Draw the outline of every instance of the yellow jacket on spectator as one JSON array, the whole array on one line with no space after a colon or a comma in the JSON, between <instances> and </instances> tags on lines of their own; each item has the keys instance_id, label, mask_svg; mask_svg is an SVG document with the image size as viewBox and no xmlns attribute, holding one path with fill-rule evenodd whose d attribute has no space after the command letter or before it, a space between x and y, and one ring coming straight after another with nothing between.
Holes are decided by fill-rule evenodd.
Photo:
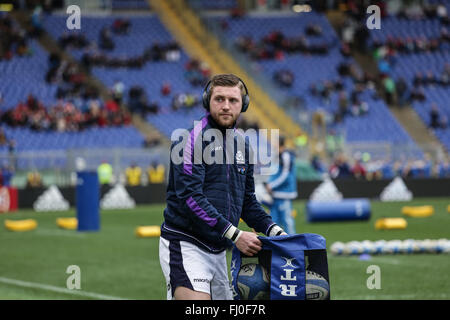
<instances>
[{"instance_id":1,"label":"yellow jacket on spectator","mask_svg":"<svg viewBox=\"0 0 450 320\"><path fill-rule=\"evenodd\" d=\"M159 183L163 183L165 179L165 169L164 165L160 164L156 166L156 169L154 166L150 166L147 170L148 177L149 181L149 183L154 183L152 184Z\"/></svg>"},{"instance_id":2,"label":"yellow jacket on spectator","mask_svg":"<svg viewBox=\"0 0 450 320\"><path fill-rule=\"evenodd\" d=\"M137 186L141 184L141 179L142 169L138 166L134 166L136 165L127 168L125 173L126 175L126 180L128 185L133 186Z\"/></svg>"}]
</instances>

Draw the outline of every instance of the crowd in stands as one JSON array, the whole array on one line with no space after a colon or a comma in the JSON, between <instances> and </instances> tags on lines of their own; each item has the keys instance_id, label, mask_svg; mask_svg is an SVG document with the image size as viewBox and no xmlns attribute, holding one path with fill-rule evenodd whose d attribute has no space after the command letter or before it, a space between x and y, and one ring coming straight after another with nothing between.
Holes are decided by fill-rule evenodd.
<instances>
[{"instance_id":1,"label":"crowd in stands","mask_svg":"<svg viewBox=\"0 0 450 320\"><path fill-rule=\"evenodd\" d=\"M311 24L306 27L303 34L296 37L288 37L280 31L276 30L272 31L261 39L256 40L250 35L243 35L238 37L235 44L240 51L246 54L251 58L255 60L264 60L269 59L282 60L286 54L293 54L298 53L316 55L324 55L328 53L330 48L336 44L324 41L317 43L310 43L307 38L312 36L316 37L321 35L322 31L319 25Z\"/></svg>"},{"instance_id":2,"label":"crowd in stands","mask_svg":"<svg viewBox=\"0 0 450 320\"><path fill-rule=\"evenodd\" d=\"M417 102L426 102L427 98L425 89L429 87L449 88L450 82L450 63L446 63L439 73L434 73L431 69L416 73L412 80L407 80L402 76L394 77L392 71L396 64L403 55L432 53L445 50L444 45L448 45L450 40L449 21L447 9L444 3L428 3L427 1L419 3L409 3L397 1L400 5L398 11L388 11L385 1L374 1L381 8L381 17L393 16L397 19L415 21L431 19L439 21L439 34L433 37L428 37L424 35L401 37L387 36L385 42L374 40L369 44L365 23L367 18L364 3L356 1L339 1L346 6L347 19L340 29L340 34L343 41L342 53L349 54L352 48L364 52L372 54L377 63L379 77L374 80L383 90L386 101L389 105L396 104L403 106ZM429 119L427 125L431 129L448 129L448 117L440 112L436 102L430 101Z\"/></svg>"},{"instance_id":3,"label":"crowd in stands","mask_svg":"<svg viewBox=\"0 0 450 320\"><path fill-rule=\"evenodd\" d=\"M382 160L373 161L365 159L359 152L352 157L347 156L342 152L337 152L328 165L317 156L311 157L310 162L311 167L320 175L326 174L333 179L358 179L362 180L389 179L399 176L406 179L411 178L429 178L433 177L444 178L450 178L450 162L446 160L435 162L427 155L422 159L410 159L390 161Z\"/></svg>"},{"instance_id":4,"label":"crowd in stands","mask_svg":"<svg viewBox=\"0 0 450 320\"><path fill-rule=\"evenodd\" d=\"M101 28L97 42L88 40L82 33L70 32L65 32L58 40L59 45L64 49L70 48L81 49L85 50L82 56L81 61L82 65L88 70L95 66L99 66L113 68L141 68L149 62L170 61L179 61L181 54L181 50L179 46L176 42L171 42L163 44L159 43L155 43L148 47L142 54L132 57L127 56L123 57L111 56L107 52L115 49L116 45L114 36L122 36L127 35L130 31L131 23L128 19L116 18L111 25Z\"/></svg>"},{"instance_id":5,"label":"crowd in stands","mask_svg":"<svg viewBox=\"0 0 450 320\"><path fill-rule=\"evenodd\" d=\"M172 99L172 103L171 106L172 110L178 110L182 109L184 110L188 110L193 107L200 105L201 101L200 97L198 94L188 93L178 93L180 94L175 94Z\"/></svg>"},{"instance_id":6,"label":"crowd in stands","mask_svg":"<svg viewBox=\"0 0 450 320\"><path fill-rule=\"evenodd\" d=\"M311 84L309 89L312 96L320 98L325 105L330 104L330 96L333 94L338 94L338 107L333 118L335 123L340 123L347 115L355 116L359 116L367 114L370 108L368 103L360 98L361 95L364 91L369 90L373 92L372 94L373 98L377 99L377 96L374 90L375 88L375 81L374 77L365 72L360 71L356 64L344 61L337 66L337 70L340 78L334 80L330 79ZM350 78L353 86L349 92L344 88L343 79Z\"/></svg>"},{"instance_id":7,"label":"crowd in stands","mask_svg":"<svg viewBox=\"0 0 450 320\"><path fill-rule=\"evenodd\" d=\"M424 2L419 5L407 6L409 5L405 5L396 13L396 17L410 20L427 19L437 19L444 25L448 25L450 22L446 6L443 1L439 3L432 3Z\"/></svg>"},{"instance_id":8,"label":"crowd in stands","mask_svg":"<svg viewBox=\"0 0 450 320\"><path fill-rule=\"evenodd\" d=\"M161 139L158 137L147 136L144 138L143 145L141 145L145 148L151 148L157 146L161 144Z\"/></svg>"},{"instance_id":9,"label":"crowd in stands","mask_svg":"<svg viewBox=\"0 0 450 320\"><path fill-rule=\"evenodd\" d=\"M68 131L79 131L94 126L99 127L128 125L132 122L129 112L122 110L112 99L104 103L100 100L93 99L88 101L78 100L58 100L55 105L49 106L45 106L37 98L30 94L27 99L11 109L4 111L0 116L0 122L8 125L11 127L27 127L34 131L57 131L61 132Z\"/></svg>"},{"instance_id":10,"label":"crowd in stands","mask_svg":"<svg viewBox=\"0 0 450 320\"><path fill-rule=\"evenodd\" d=\"M205 86L208 80L211 76L211 71L207 63L203 61L199 61L198 59L190 59L185 66L185 78L192 86L196 87L201 86Z\"/></svg>"},{"instance_id":11,"label":"crowd in stands","mask_svg":"<svg viewBox=\"0 0 450 320\"><path fill-rule=\"evenodd\" d=\"M177 43L173 42L166 44L154 44L145 50L141 55L133 57L113 57L95 48L91 48L84 53L81 60L82 65L88 70L94 66L100 67L99 66L111 68L141 68L149 62L170 61L178 61L180 58L180 49ZM103 48L101 42L99 47Z\"/></svg>"},{"instance_id":12,"label":"crowd in stands","mask_svg":"<svg viewBox=\"0 0 450 320\"><path fill-rule=\"evenodd\" d=\"M9 60L16 56L20 57L30 55L32 54L32 51L28 44L29 38L25 31L21 30L20 28L16 27L9 15L2 15L0 11L0 60Z\"/></svg>"},{"instance_id":13,"label":"crowd in stands","mask_svg":"<svg viewBox=\"0 0 450 320\"><path fill-rule=\"evenodd\" d=\"M434 52L441 50L441 45L445 42L449 42L450 38L447 30L446 37L442 36L438 39L427 39L423 37L415 39L411 38L403 39L390 37L385 43L374 42L371 48L373 51L373 55L377 62L381 80L389 103L397 102L401 106L414 101L424 101L426 98L423 88L427 86L435 86L448 87L450 84L449 78L450 72L450 65L447 63L440 74L435 74L430 70L423 73L417 72L411 84L407 82L402 76L395 80L392 77L392 69L397 62L397 59L401 59L401 54Z\"/></svg>"},{"instance_id":14,"label":"crowd in stands","mask_svg":"<svg viewBox=\"0 0 450 320\"><path fill-rule=\"evenodd\" d=\"M116 19L111 26L106 26L101 30L98 44L89 42L82 34L70 33L65 34L58 40L62 47L72 46L86 49L81 59L81 65L88 71L95 66L101 66L111 68L125 67L128 68L142 68L147 62L178 61L181 56L181 50L179 46L176 42L171 42L166 44L156 43L144 51L142 55L131 57L114 57L98 49L100 47L106 50L113 49L114 45L113 34L127 35L131 26L129 20ZM136 84L127 89L121 79L116 79L113 86L109 89L115 103L127 105L129 110L133 113L138 113L143 116L159 113L161 110L158 99L153 96L149 98L143 86ZM172 110L189 109L200 104L200 100L198 95L187 92L173 92L172 87L170 82L163 82L161 88L160 94L164 97L172 97L171 106ZM203 87L211 76L211 71L209 67L205 62L194 59L189 59L184 67L185 71L185 79L194 87Z\"/></svg>"},{"instance_id":15,"label":"crowd in stands","mask_svg":"<svg viewBox=\"0 0 450 320\"><path fill-rule=\"evenodd\" d=\"M157 102L153 101L149 101L145 90L139 85L136 85L131 87L128 91L128 103L127 105L129 110L133 113L138 113L144 116L151 114L155 114L159 112L160 108Z\"/></svg>"}]
</instances>

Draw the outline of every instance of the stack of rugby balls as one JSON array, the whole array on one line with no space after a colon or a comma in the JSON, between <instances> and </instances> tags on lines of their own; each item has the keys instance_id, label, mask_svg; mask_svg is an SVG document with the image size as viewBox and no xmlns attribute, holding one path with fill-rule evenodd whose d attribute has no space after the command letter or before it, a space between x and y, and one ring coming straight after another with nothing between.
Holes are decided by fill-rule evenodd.
<instances>
[{"instance_id":1,"label":"stack of rugby balls","mask_svg":"<svg viewBox=\"0 0 450 320\"><path fill-rule=\"evenodd\" d=\"M427 253L450 253L450 239L443 239L433 240L429 239L421 240L407 239L405 240L391 240L387 241L385 240L371 241L367 240L361 241L351 241L346 243L340 242L334 242L330 248L330 252L335 255L342 255L381 254L404 254Z\"/></svg>"}]
</instances>

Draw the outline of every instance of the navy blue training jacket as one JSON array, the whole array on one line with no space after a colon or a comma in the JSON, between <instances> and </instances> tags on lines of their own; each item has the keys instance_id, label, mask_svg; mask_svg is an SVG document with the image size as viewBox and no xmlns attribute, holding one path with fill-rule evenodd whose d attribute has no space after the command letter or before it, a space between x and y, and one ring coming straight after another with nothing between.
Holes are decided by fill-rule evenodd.
<instances>
[{"instance_id":1,"label":"navy blue training jacket","mask_svg":"<svg viewBox=\"0 0 450 320\"><path fill-rule=\"evenodd\" d=\"M249 163L250 148L247 141L239 145L245 146L245 150L239 150L237 140L243 141L241 135L237 133L233 136L235 147L227 149L226 132L218 126L208 113L189 130L189 136L172 142L171 151L183 159L181 164L171 160L167 193L167 206L164 212L164 221L161 228L161 236L168 240L181 240L193 243L210 252L215 253L221 252L233 243L223 236L231 225L238 226L240 217L252 228L267 235L275 224L256 199L253 172L253 164ZM207 129L219 129L223 137L223 141L205 141L202 137ZM204 152L220 158L223 153L223 160L221 164L208 162L197 156L202 156ZM226 151L231 149L233 162L226 162ZM193 151L197 143L198 148L201 152Z\"/></svg>"}]
</instances>

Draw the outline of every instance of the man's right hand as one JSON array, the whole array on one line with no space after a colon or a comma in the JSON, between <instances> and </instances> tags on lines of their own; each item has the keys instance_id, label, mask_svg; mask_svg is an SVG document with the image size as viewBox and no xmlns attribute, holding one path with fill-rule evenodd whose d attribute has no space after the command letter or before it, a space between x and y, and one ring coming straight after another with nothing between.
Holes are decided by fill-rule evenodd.
<instances>
[{"instance_id":1,"label":"man's right hand","mask_svg":"<svg viewBox=\"0 0 450 320\"><path fill-rule=\"evenodd\" d=\"M254 255L261 250L262 246L261 242L258 238L257 234L252 232L241 231L242 233L238 239L235 244L238 249L243 253L248 256L252 256Z\"/></svg>"}]
</instances>

